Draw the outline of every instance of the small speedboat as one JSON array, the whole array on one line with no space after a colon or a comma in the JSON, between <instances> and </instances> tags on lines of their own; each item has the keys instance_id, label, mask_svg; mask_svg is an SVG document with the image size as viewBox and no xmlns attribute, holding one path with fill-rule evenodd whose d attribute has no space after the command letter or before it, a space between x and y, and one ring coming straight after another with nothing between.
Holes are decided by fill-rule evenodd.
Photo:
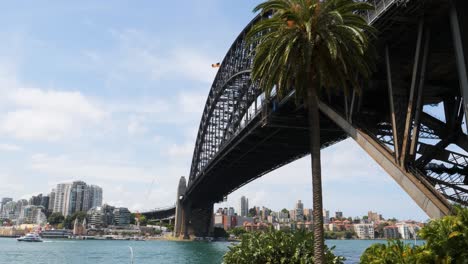
<instances>
[{"instance_id":1,"label":"small speedboat","mask_svg":"<svg viewBox=\"0 0 468 264\"><path fill-rule=\"evenodd\" d=\"M17 238L17 241L28 242L43 242L42 238L37 234L33 233L29 233L24 236Z\"/></svg>"}]
</instances>

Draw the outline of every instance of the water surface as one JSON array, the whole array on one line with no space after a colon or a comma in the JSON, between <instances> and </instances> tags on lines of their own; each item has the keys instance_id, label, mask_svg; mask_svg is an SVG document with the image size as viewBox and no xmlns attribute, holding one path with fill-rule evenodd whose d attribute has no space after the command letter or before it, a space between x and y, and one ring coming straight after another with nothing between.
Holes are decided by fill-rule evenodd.
<instances>
[{"instance_id":1,"label":"water surface","mask_svg":"<svg viewBox=\"0 0 468 264\"><path fill-rule=\"evenodd\" d=\"M187 242L165 241L96 241L90 240L86 241L74 240L47 240L43 243L34 243L18 242L14 239L10 238L0 238L0 263L37 264L71 264L96 263L103 264L130 263L130 252L129 245L134 250L134 264L145 264L149 263L154 264L194 263L207 264L214 263L218 264L222 262L222 257L227 250L230 243L224 242ZM347 257L346 264L359 263L359 258L363 251L372 244L381 241L369 240L329 240L325 243L330 246L336 245L335 254Z\"/></svg>"}]
</instances>

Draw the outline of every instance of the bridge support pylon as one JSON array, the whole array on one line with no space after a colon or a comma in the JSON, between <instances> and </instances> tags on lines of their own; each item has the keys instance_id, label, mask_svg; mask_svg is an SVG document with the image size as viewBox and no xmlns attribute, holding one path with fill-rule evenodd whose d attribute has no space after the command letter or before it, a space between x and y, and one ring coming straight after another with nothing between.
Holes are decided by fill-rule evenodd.
<instances>
[{"instance_id":1,"label":"bridge support pylon","mask_svg":"<svg viewBox=\"0 0 468 264\"><path fill-rule=\"evenodd\" d=\"M183 233L182 227L184 226L184 210L182 202L184 196L187 188L186 180L184 176L182 176L179 181L178 190L177 192L176 203L175 222L173 234L174 237L179 237L184 234Z\"/></svg>"}]
</instances>

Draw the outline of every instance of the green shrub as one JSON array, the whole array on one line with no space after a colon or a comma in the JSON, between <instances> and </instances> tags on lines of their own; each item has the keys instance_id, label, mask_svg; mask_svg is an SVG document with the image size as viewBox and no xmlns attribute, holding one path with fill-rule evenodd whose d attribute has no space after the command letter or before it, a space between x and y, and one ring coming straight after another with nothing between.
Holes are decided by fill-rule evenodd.
<instances>
[{"instance_id":1,"label":"green shrub","mask_svg":"<svg viewBox=\"0 0 468 264\"><path fill-rule=\"evenodd\" d=\"M243 234L240 243L234 246L229 247L229 251L224 256L224 263L229 264L235 263L238 264L263 264L268 263L272 264L281 263L293 263L307 264L314 263L313 256L313 233L304 231L288 232L270 230L266 232L252 232ZM332 252L333 248L330 249L325 246L325 259L327 264L343 264L344 257L335 256Z\"/></svg>"},{"instance_id":2,"label":"green shrub","mask_svg":"<svg viewBox=\"0 0 468 264\"><path fill-rule=\"evenodd\" d=\"M440 219L432 221L420 231L419 236L426 240L426 248L430 251L432 256L434 257L435 263L468 263L468 208L454 207L455 215L446 216Z\"/></svg>"},{"instance_id":3,"label":"green shrub","mask_svg":"<svg viewBox=\"0 0 468 264\"><path fill-rule=\"evenodd\" d=\"M388 241L387 245L379 244L373 245L367 249L361 257L361 264L367 264L408 263L449 264L468 263L468 208L454 207L455 215L446 216L440 219L433 220L419 232L419 236L426 240L426 244L421 246L415 246L406 245L400 241Z\"/></svg>"},{"instance_id":4,"label":"green shrub","mask_svg":"<svg viewBox=\"0 0 468 264\"><path fill-rule=\"evenodd\" d=\"M375 244L365 250L365 251L361 257L361 264L392 264L396 263L403 264L407 264L428 263L426 260L431 258L430 253L425 251L424 247L416 247L405 243L399 240L390 240L385 244Z\"/></svg>"}]
</instances>

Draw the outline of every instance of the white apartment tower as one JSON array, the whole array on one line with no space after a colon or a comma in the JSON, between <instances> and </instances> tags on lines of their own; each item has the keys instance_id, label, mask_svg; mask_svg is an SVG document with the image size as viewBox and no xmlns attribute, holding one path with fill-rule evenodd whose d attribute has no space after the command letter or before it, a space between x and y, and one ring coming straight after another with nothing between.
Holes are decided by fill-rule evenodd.
<instances>
[{"instance_id":1,"label":"white apartment tower","mask_svg":"<svg viewBox=\"0 0 468 264\"><path fill-rule=\"evenodd\" d=\"M54 201L53 212L59 212L63 214L61 215L67 216L68 214L68 210L70 199L70 193L72 185L73 184L65 183L63 184L57 184L57 186L55 190L55 199Z\"/></svg>"},{"instance_id":2,"label":"white apartment tower","mask_svg":"<svg viewBox=\"0 0 468 264\"><path fill-rule=\"evenodd\" d=\"M101 187L94 185L88 185L82 181L77 181L70 183L58 184L56 188L51 191L55 193L53 201L53 212L59 212L66 216L71 215L76 212L85 211L85 212L94 207L102 205L102 194L103 192Z\"/></svg>"}]
</instances>

